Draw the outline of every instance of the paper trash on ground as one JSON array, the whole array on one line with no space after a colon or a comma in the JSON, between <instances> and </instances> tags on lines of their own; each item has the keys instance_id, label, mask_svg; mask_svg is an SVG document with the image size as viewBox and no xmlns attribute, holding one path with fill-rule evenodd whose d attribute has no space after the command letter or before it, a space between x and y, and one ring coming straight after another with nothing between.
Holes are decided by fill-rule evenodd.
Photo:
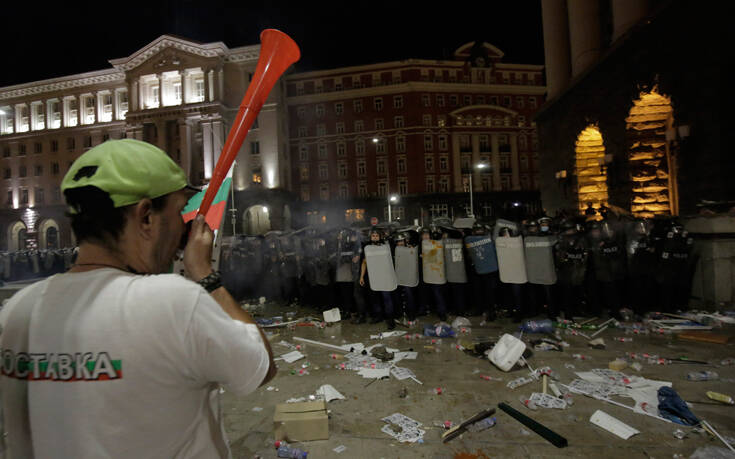
<instances>
[{"instance_id":1,"label":"paper trash on ground","mask_svg":"<svg viewBox=\"0 0 735 459\"><path fill-rule=\"evenodd\" d=\"M299 351L294 351L281 355L281 358L288 363L291 363L296 361L302 358L304 358L304 355Z\"/></svg>"},{"instance_id":2,"label":"paper trash on ground","mask_svg":"<svg viewBox=\"0 0 735 459\"><path fill-rule=\"evenodd\" d=\"M380 419L387 423L380 430L401 442L408 442L413 443L423 438L425 431L420 428L422 424L399 413L395 413L387 417Z\"/></svg>"},{"instance_id":3,"label":"paper trash on ground","mask_svg":"<svg viewBox=\"0 0 735 459\"><path fill-rule=\"evenodd\" d=\"M415 378L416 375L410 369L402 367L392 367L390 370L390 374L398 380L403 380L411 378Z\"/></svg>"},{"instance_id":4,"label":"paper trash on ground","mask_svg":"<svg viewBox=\"0 0 735 459\"><path fill-rule=\"evenodd\" d=\"M376 369L370 368L362 368L358 370L358 374L364 378L372 379L379 378L388 377L390 373L389 368Z\"/></svg>"},{"instance_id":5,"label":"paper trash on ground","mask_svg":"<svg viewBox=\"0 0 735 459\"><path fill-rule=\"evenodd\" d=\"M330 402L333 400L343 400L346 398L332 386L328 384L324 384L316 391L316 395L324 397L326 402Z\"/></svg>"},{"instance_id":6,"label":"paper trash on ground","mask_svg":"<svg viewBox=\"0 0 735 459\"><path fill-rule=\"evenodd\" d=\"M600 410L598 410L590 417L590 422L612 433L625 440L636 434L641 432Z\"/></svg>"},{"instance_id":7,"label":"paper trash on ground","mask_svg":"<svg viewBox=\"0 0 735 459\"><path fill-rule=\"evenodd\" d=\"M338 322L341 321L341 316L339 308L332 308L334 309L327 310L323 312L323 317L325 322L330 323Z\"/></svg>"},{"instance_id":8,"label":"paper trash on ground","mask_svg":"<svg viewBox=\"0 0 735 459\"><path fill-rule=\"evenodd\" d=\"M406 359L407 360L414 360L417 358L418 354L417 352L406 351L404 352L395 352L394 357L394 362L398 362L398 361Z\"/></svg>"},{"instance_id":9,"label":"paper trash on ground","mask_svg":"<svg viewBox=\"0 0 735 459\"><path fill-rule=\"evenodd\" d=\"M389 331L387 332L382 332L377 335L372 335L371 334L370 339L381 339L395 337L401 336L407 333L406 331Z\"/></svg>"}]
</instances>

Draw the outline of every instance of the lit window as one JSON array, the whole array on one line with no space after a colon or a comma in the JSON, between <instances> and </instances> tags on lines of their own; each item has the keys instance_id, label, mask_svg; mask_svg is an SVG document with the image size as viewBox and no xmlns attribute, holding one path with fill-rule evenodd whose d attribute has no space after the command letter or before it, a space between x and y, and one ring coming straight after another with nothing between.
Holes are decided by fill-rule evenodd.
<instances>
[{"instance_id":1,"label":"lit window","mask_svg":"<svg viewBox=\"0 0 735 459\"><path fill-rule=\"evenodd\" d=\"M299 146L299 160L302 161L308 161L308 146L303 144L302 144L300 145Z\"/></svg>"},{"instance_id":2,"label":"lit window","mask_svg":"<svg viewBox=\"0 0 735 459\"><path fill-rule=\"evenodd\" d=\"M309 166L307 165L302 165L300 168L300 177L302 181L310 180L309 179Z\"/></svg>"},{"instance_id":3,"label":"lit window","mask_svg":"<svg viewBox=\"0 0 735 459\"><path fill-rule=\"evenodd\" d=\"M425 159L425 168L426 172L434 172L434 163L433 156L426 156Z\"/></svg>"},{"instance_id":4,"label":"lit window","mask_svg":"<svg viewBox=\"0 0 735 459\"><path fill-rule=\"evenodd\" d=\"M433 137L430 135L425 135L424 138L424 148L425 152L429 152L433 151Z\"/></svg>"},{"instance_id":5,"label":"lit window","mask_svg":"<svg viewBox=\"0 0 735 459\"><path fill-rule=\"evenodd\" d=\"M439 149L442 151L446 151L448 148L448 139L447 135L441 135L438 137L439 141Z\"/></svg>"},{"instance_id":6,"label":"lit window","mask_svg":"<svg viewBox=\"0 0 735 459\"><path fill-rule=\"evenodd\" d=\"M202 79L198 79L196 80L195 81L194 88L195 102L203 102L205 99L205 91L204 80Z\"/></svg>"}]
</instances>

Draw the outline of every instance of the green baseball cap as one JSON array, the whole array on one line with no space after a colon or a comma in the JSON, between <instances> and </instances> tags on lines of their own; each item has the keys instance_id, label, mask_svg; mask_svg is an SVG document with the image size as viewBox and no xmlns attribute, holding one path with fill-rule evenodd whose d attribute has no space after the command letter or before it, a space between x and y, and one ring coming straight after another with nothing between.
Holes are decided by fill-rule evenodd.
<instances>
[{"instance_id":1,"label":"green baseball cap","mask_svg":"<svg viewBox=\"0 0 735 459\"><path fill-rule=\"evenodd\" d=\"M93 186L107 192L117 208L134 204L145 198L153 199L186 188L197 189L188 185L185 172L162 150L155 146L142 141L132 139L108 140L88 150L73 163L61 183L61 191L88 186Z\"/></svg>"}]
</instances>

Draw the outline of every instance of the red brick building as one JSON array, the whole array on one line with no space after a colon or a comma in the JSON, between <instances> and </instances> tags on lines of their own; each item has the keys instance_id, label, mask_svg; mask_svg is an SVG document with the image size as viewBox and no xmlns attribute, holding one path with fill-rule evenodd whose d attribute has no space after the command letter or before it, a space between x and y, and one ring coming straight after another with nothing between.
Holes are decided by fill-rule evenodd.
<instances>
[{"instance_id":1,"label":"red brick building","mask_svg":"<svg viewBox=\"0 0 735 459\"><path fill-rule=\"evenodd\" d=\"M291 190L301 197L305 211L318 220L337 225L354 218L377 216L380 221L387 220L387 197L396 194L401 196L393 207L393 218L411 222L437 216L459 217L470 213L469 183L471 179L474 193L474 214L479 217L502 213L502 207L523 202L531 205L530 211L538 211L538 141L533 116L544 100L543 66L502 63L503 52L488 43L469 42L455 51L453 61L411 60L293 74L286 79L289 133L289 152L292 175Z\"/></svg>"}]
</instances>

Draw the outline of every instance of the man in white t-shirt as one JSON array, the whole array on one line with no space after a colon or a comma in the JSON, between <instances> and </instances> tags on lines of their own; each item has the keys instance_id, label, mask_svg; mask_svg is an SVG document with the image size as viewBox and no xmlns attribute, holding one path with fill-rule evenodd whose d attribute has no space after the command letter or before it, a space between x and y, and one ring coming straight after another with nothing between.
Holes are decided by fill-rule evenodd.
<instances>
[{"instance_id":1,"label":"man in white t-shirt","mask_svg":"<svg viewBox=\"0 0 735 459\"><path fill-rule=\"evenodd\" d=\"M201 216L193 221L184 252L184 263L190 280L167 272L186 232L181 213L190 195L184 172L163 151L147 143L128 139L105 142L80 156L61 182L79 249L77 262L68 272L40 281L18 292L0 312L0 381L7 457L18 458L91 458L114 457L149 458L200 458L229 457L229 449L222 428L222 414L218 400L220 386L237 395L246 395L272 378L276 371L268 341L249 315L229 295L210 266L213 234Z\"/></svg>"}]
</instances>

